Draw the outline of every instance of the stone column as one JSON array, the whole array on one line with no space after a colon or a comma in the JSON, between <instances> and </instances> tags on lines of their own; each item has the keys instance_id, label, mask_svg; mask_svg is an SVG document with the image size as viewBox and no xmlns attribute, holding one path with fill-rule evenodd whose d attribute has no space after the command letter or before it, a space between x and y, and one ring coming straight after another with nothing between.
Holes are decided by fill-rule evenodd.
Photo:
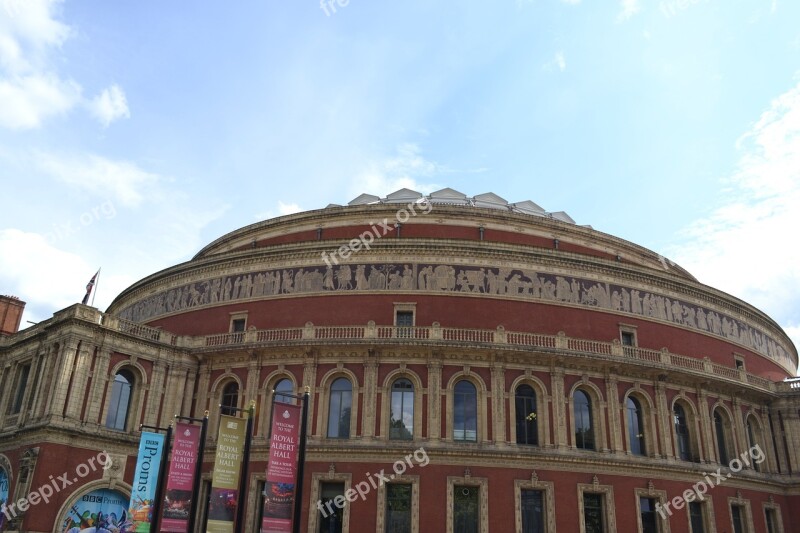
<instances>
[{"instance_id":1,"label":"stone column","mask_svg":"<svg viewBox=\"0 0 800 533\"><path fill-rule=\"evenodd\" d=\"M315 421L314 409L317 393L316 387L317 373L317 358L315 352L309 351L305 355L301 390L298 391L299 394L304 394L307 386L310 391L308 408L309 418L307 428L310 435L316 437L320 437L320 433L318 425ZM318 421L325 414L321 414L317 417Z\"/></svg>"},{"instance_id":2,"label":"stone column","mask_svg":"<svg viewBox=\"0 0 800 533\"><path fill-rule=\"evenodd\" d=\"M50 406L50 410L53 415L61 415L63 412L68 399L67 394L69 387L72 370L79 346L81 342L74 340L70 340L65 343L55 374L55 379L50 394L48 402Z\"/></svg>"},{"instance_id":3,"label":"stone column","mask_svg":"<svg viewBox=\"0 0 800 533\"><path fill-rule=\"evenodd\" d=\"M144 424L153 426L167 427L172 420L173 413L166 413L162 406L164 402L165 387L165 383L167 368L166 363L160 359L153 363L153 368L149 382L149 390L147 403L144 407Z\"/></svg>"},{"instance_id":4,"label":"stone column","mask_svg":"<svg viewBox=\"0 0 800 533\"><path fill-rule=\"evenodd\" d=\"M781 419L783 423L783 433L788 451L788 470L796 474L800 468L800 450L797 449L800 447L800 417L798 414L797 406L787 407L780 408Z\"/></svg>"},{"instance_id":5,"label":"stone column","mask_svg":"<svg viewBox=\"0 0 800 533\"><path fill-rule=\"evenodd\" d=\"M606 391L609 419L609 425L611 429L610 440L611 449L612 453L618 454L623 453L622 437L624 430L624 426L621 422L621 407L619 401L618 381L616 376L606 375ZM645 429L641 428L642 432Z\"/></svg>"},{"instance_id":6,"label":"stone column","mask_svg":"<svg viewBox=\"0 0 800 533\"><path fill-rule=\"evenodd\" d=\"M363 437L368 440L374 438L376 434L375 428L376 424L377 387L378 371L378 363L374 360L368 359L363 362L364 370L364 379L363 410L364 414L363 421Z\"/></svg>"},{"instance_id":7,"label":"stone column","mask_svg":"<svg viewBox=\"0 0 800 533\"><path fill-rule=\"evenodd\" d=\"M552 392L553 400L552 404L553 408L553 416L555 424L555 448L563 448L568 446L567 436L566 413L567 398L565 397L564 384L564 371L560 368L553 368L551 372Z\"/></svg>"},{"instance_id":8,"label":"stone column","mask_svg":"<svg viewBox=\"0 0 800 533\"><path fill-rule=\"evenodd\" d=\"M187 370L186 377L186 383L184 389L184 396L179 413L183 416L191 416L192 402L194 397L195 385L197 378L197 374L196 369L191 368Z\"/></svg>"},{"instance_id":9,"label":"stone column","mask_svg":"<svg viewBox=\"0 0 800 533\"><path fill-rule=\"evenodd\" d=\"M708 395L701 385L697 387L698 402L698 410L700 426L700 433L706 452L705 454L707 462L719 461L714 444L712 425L712 421L709 409L708 400Z\"/></svg>"},{"instance_id":10,"label":"stone column","mask_svg":"<svg viewBox=\"0 0 800 533\"><path fill-rule=\"evenodd\" d=\"M441 421L442 371L442 364L437 355L432 355L428 362L428 430L428 436L431 441L437 441L441 439ZM452 405L447 407L452 410Z\"/></svg>"},{"instance_id":11,"label":"stone column","mask_svg":"<svg viewBox=\"0 0 800 533\"><path fill-rule=\"evenodd\" d=\"M69 397L66 397L66 410L65 417L77 420L80 416L80 412L84 402L86 393L90 364L90 351L94 348L84 341L76 351L76 356L77 360L75 364L74 372L72 372L72 385L69 389Z\"/></svg>"},{"instance_id":12,"label":"stone column","mask_svg":"<svg viewBox=\"0 0 800 533\"><path fill-rule=\"evenodd\" d=\"M245 384L243 409L248 409L251 401L256 400L259 386L260 369L260 365L257 354L253 353L251 355L248 367L247 379Z\"/></svg>"},{"instance_id":13,"label":"stone column","mask_svg":"<svg viewBox=\"0 0 800 533\"><path fill-rule=\"evenodd\" d=\"M766 465L763 462L760 466L762 472L772 472L777 473L778 471L777 461L778 459L775 455L775 447L772 442L777 442L777 439L773 440L773 436L770 425L767 408L763 408L760 421L763 428L763 441L761 444L763 447L763 451L767 458Z\"/></svg>"},{"instance_id":14,"label":"stone column","mask_svg":"<svg viewBox=\"0 0 800 533\"><path fill-rule=\"evenodd\" d=\"M661 381L655 382L657 418L659 422L661 441L661 447L663 451L663 455L669 459L674 459L675 455L673 445L673 416L668 404L666 394L666 387L665 383Z\"/></svg>"},{"instance_id":15,"label":"stone column","mask_svg":"<svg viewBox=\"0 0 800 533\"><path fill-rule=\"evenodd\" d=\"M208 406L208 400L210 383L211 367L207 361L200 362L199 373L199 380L197 388L198 392L197 396L197 400L195 404L195 412L189 416L197 418L203 418L205 410L209 409Z\"/></svg>"},{"instance_id":16,"label":"stone column","mask_svg":"<svg viewBox=\"0 0 800 533\"><path fill-rule=\"evenodd\" d=\"M103 349L98 352L92 377L92 383L87 414L84 420L89 423L102 425L104 421L100 419L104 406L102 404L108 381L108 377L111 353L109 349Z\"/></svg>"},{"instance_id":17,"label":"stone column","mask_svg":"<svg viewBox=\"0 0 800 533\"><path fill-rule=\"evenodd\" d=\"M743 416L741 400L737 397L733 397L733 415L736 432L734 439L737 444L737 449L736 453L737 455L745 451L750 447L747 444L747 435Z\"/></svg>"},{"instance_id":18,"label":"stone column","mask_svg":"<svg viewBox=\"0 0 800 533\"><path fill-rule=\"evenodd\" d=\"M505 379L505 368L501 362L494 362L491 367L491 388L493 431L493 442L504 446L508 441L506 429L506 402Z\"/></svg>"}]
</instances>

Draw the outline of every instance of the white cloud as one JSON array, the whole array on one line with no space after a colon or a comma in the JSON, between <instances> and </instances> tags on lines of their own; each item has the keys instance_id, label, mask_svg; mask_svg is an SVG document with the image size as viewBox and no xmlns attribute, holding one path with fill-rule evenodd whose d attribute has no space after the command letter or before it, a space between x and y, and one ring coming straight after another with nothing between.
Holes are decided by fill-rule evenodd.
<instances>
[{"instance_id":1,"label":"white cloud","mask_svg":"<svg viewBox=\"0 0 800 533\"><path fill-rule=\"evenodd\" d=\"M617 16L617 22L622 22L626 21L632 17L636 14L641 11L641 7L640 0L621 0L620 7L620 11Z\"/></svg>"},{"instance_id":2,"label":"white cloud","mask_svg":"<svg viewBox=\"0 0 800 533\"><path fill-rule=\"evenodd\" d=\"M65 114L82 102L106 126L116 119L130 116L123 90L115 85L105 90L93 100L84 102L81 95L82 89L78 82L58 72L56 56L61 46L72 34L72 29L57 18L62 0L0 0L0 103L0 127L11 129L32 129L41 127L48 118Z\"/></svg>"},{"instance_id":3,"label":"white cloud","mask_svg":"<svg viewBox=\"0 0 800 533\"><path fill-rule=\"evenodd\" d=\"M438 175L453 172L449 168L427 159L421 155L419 146L413 143L404 143L397 147L397 154L380 161L370 164L367 169L355 178L350 188L353 198L363 193L367 193L382 196L403 188L407 188L426 194L442 187L432 182L424 182Z\"/></svg>"},{"instance_id":4,"label":"white cloud","mask_svg":"<svg viewBox=\"0 0 800 533\"><path fill-rule=\"evenodd\" d=\"M279 201L279 205L278 208L280 215L287 215L304 211L298 204L294 203L284 203L283 201Z\"/></svg>"},{"instance_id":5,"label":"white cloud","mask_svg":"<svg viewBox=\"0 0 800 533\"><path fill-rule=\"evenodd\" d=\"M693 222L684 232L685 243L674 246L671 255L699 279L754 304L793 331L795 342L799 341L797 325L800 321L800 251L794 234L800 226L800 139L800 82L795 87L778 97L737 144L740 156L736 171L727 181L729 188L728 197L706 218Z\"/></svg>"},{"instance_id":6,"label":"white cloud","mask_svg":"<svg viewBox=\"0 0 800 533\"><path fill-rule=\"evenodd\" d=\"M87 104L92 114L107 128L110 123L119 118L129 118L130 114L125 94L119 86L115 84L103 91Z\"/></svg>"},{"instance_id":7,"label":"white cloud","mask_svg":"<svg viewBox=\"0 0 800 533\"><path fill-rule=\"evenodd\" d=\"M50 244L44 236L15 229L2 229L0 233L0 279L4 287L11 287L22 300L34 306L45 306L49 308L60 309L81 301L85 293L86 284L97 269L97 265L90 265L79 255L61 250ZM49 318L40 315L39 319Z\"/></svg>"},{"instance_id":8,"label":"white cloud","mask_svg":"<svg viewBox=\"0 0 800 533\"><path fill-rule=\"evenodd\" d=\"M110 198L128 207L134 207L140 204L147 193L155 193L154 187L160 179L158 175L140 169L136 164L125 161L116 161L92 154L75 156L61 156L37 151L33 157L36 165L47 174L59 181L75 188L89 192L105 199Z\"/></svg>"},{"instance_id":9,"label":"white cloud","mask_svg":"<svg viewBox=\"0 0 800 533\"><path fill-rule=\"evenodd\" d=\"M280 216L287 215L304 211L305 210L296 203L286 203L280 200L279 199L278 205L276 210L269 210L256 214L255 217L258 220L268 220Z\"/></svg>"},{"instance_id":10,"label":"white cloud","mask_svg":"<svg viewBox=\"0 0 800 533\"><path fill-rule=\"evenodd\" d=\"M52 116L67 113L80 99L81 88L75 82L62 80L51 74L17 77L4 80L0 78L0 125L10 129L29 129L39 127L44 120Z\"/></svg>"},{"instance_id":11,"label":"white cloud","mask_svg":"<svg viewBox=\"0 0 800 533\"><path fill-rule=\"evenodd\" d=\"M554 54L553 59L549 61L542 65L542 69L546 71L551 71L557 69L561 72L565 71L567 66L564 51L559 51Z\"/></svg>"}]
</instances>

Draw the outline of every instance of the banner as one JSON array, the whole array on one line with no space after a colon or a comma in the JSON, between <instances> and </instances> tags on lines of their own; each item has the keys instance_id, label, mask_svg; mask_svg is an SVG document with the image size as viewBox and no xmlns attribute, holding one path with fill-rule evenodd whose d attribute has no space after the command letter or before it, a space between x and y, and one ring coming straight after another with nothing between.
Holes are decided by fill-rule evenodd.
<instances>
[{"instance_id":1,"label":"banner","mask_svg":"<svg viewBox=\"0 0 800 533\"><path fill-rule=\"evenodd\" d=\"M4 468L0 466L0 510L4 510L9 497L9 481L8 476ZM6 521L6 517L5 513L0 512L0 531L3 531Z\"/></svg>"},{"instance_id":2,"label":"banner","mask_svg":"<svg viewBox=\"0 0 800 533\"><path fill-rule=\"evenodd\" d=\"M193 511L192 495L200 442L200 426L178 422L176 426L169 471L162 516L160 531L170 533L187 533L190 515Z\"/></svg>"},{"instance_id":3,"label":"banner","mask_svg":"<svg viewBox=\"0 0 800 533\"><path fill-rule=\"evenodd\" d=\"M239 497L239 487L247 420L230 416L221 415L217 447L212 479L212 486L209 504L207 528L207 533L232 533Z\"/></svg>"},{"instance_id":4,"label":"banner","mask_svg":"<svg viewBox=\"0 0 800 533\"><path fill-rule=\"evenodd\" d=\"M295 501L295 486L297 477L300 423L302 406L275 402L271 432L270 449L267 471L261 533L291 533L293 513Z\"/></svg>"},{"instance_id":5,"label":"banner","mask_svg":"<svg viewBox=\"0 0 800 533\"><path fill-rule=\"evenodd\" d=\"M157 488L165 438L162 433L142 432L131 494L129 513L129 519L132 523L132 531L139 533L149 533L154 519L152 511Z\"/></svg>"},{"instance_id":6,"label":"banner","mask_svg":"<svg viewBox=\"0 0 800 533\"><path fill-rule=\"evenodd\" d=\"M110 489L96 489L69 502L66 518L59 530L63 533L69 533L75 531L125 531L127 516L127 511L129 507L129 500L123 493Z\"/></svg>"}]
</instances>

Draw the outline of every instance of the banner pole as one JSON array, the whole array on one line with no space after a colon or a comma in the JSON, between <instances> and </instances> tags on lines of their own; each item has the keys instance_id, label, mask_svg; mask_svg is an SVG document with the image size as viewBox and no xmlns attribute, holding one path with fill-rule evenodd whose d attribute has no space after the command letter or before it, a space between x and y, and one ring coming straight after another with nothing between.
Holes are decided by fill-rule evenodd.
<instances>
[{"instance_id":1,"label":"banner pole","mask_svg":"<svg viewBox=\"0 0 800 533\"><path fill-rule=\"evenodd\" d=\"M242 533L243 527L243 519L247 488L249 464L250 447L251 443L253 428L253 421L255 409L255 401L252 399L248 411L248 416L243 453L242 473L240 477L239 494L237 505L235 533Z\"/></svg>"},{"instance_id":2,"label":"banner pole","mask_svg":"<svg viewBox=\"0 0 800 533\"><path fill-rule=\"evenodd\" d=\"M203 459L206 437L209 415L209 411L205 410L202 422L200 437L197 463L195 469L195 474L192 492L192 511L190 514L188 532L193 533L195 529L196 516L201 507L199 505L199 494L200 480L202 473Z\"/></svg>"},{"instance_id":3,"label":"banner pole","mask_svg":"<svg viewBox=\"0 0 800 533\"><path fill-rule=\"evenodd\" d=\"M300 533L301 507L302 509L303 493L304 465L305 461L308 406L309 401L310 387L306 385L303 400L300 439L300 444L298 460L298 478L297 482L293 523L292 529L294 533Z\"/></svg>"},{"instance_id":4,"label":"banner pole","mask_svg":"<svg viewBox=\"0 0 800 533\"><path fill-rule=\"evenodd\" d=\"M153 519L152 527L154 532L158 532L160 525L162 501L164 497L165 483L167 476L167 458L169 454L173 426L172 422L167 429L165 437L165 442L164 449L161 460L161 464L157 481L156 492L154 497L152 513Z\"/></svg>"},{"instance_id":5,"label":"banner pole","mask_svg":"<svg viewBox=\"0 0 800 533\"><path fill-rule=\"evenodd\" d=\"M271 447L272 429L275 407L275 389L272 389L270 397L270 414L267 432L266 441L268 449ZM263 533L263 527L264 513L266 501L267 480L265 479L264 491L262 493L262 502L260 513L261 520L260 520L258 529L259 533ZM269 457L267 463L267 470L269 467ZM269 477L268 472L267 473L267 479Z\"/></svg>"}]
</instances>

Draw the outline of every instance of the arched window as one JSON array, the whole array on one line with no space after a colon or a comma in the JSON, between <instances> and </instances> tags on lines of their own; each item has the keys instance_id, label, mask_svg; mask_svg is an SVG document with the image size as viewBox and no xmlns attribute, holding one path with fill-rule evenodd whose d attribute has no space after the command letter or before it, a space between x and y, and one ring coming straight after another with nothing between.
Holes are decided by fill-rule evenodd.
<instances>
[{"instance_id":1,"label":"arched window","mask_svg":"<svg viewBox=\"0 0 800 533\"><path fill-rule=\"evenodd\" d=\"M132 373L127 370L120 370L115 376L111 391L109 408L106 420L106 427L114 430L125 431L127 428L128 417L130 409L132 390L134 383L134 378Z\"/></svg>"},{"instance_id":2,"label":"arched window","mask_svg":"<svg viewBox=\"0 0 800 533\"><path fill-rule=\"evenodd\" d=\"M519 444L538 445L538 437L537 408L536 395L534 389L529 385L524 384L517 387L515 394L516 428L516 442Z\"/></svg>"},{"instance_id":3,"label":"arched window","mask_svg":"<svg viewBox=\"0 0 800 533\"><path fill-rule=\"evenodd\" d=\"M719 409L714 409L714 421L716 436L717 452L720 464L728 465L729 460L726 431L727 432L726 424Z\"/></svg>"},{"instance_id":4,"label":"arched window","mask_svg":"<svg viewBox=\"0 0 800 533\"><path fill-rule=\"evenodd\" d=\"M646 455L644 428L641 405L637 399L631 396L628 396L626 403L628 415L628 428L631 453L635 455Z\"/></svg>"},{"instance_id":5,"label":"arched window","mask_svg":"<svg viewBox=\"0 0 800 533\"><path fill-rule=\"evenodd\" d=\"M235 416L236 412L238 405L239 388L237 382L231 380L223 389L220 403L221 405L221 415Z\"/></svg>"},{"instance_id":6,"label":"arched window","mask_svg":"<svg viewBox=\"0 0 800 533\"><path fill-rule=\"evenodd\" d=\"M748 437L748 442L750 450L754 450L755 448L760 447L758 441L756 437L757 433L757 428L754 421L753 422L752 416L748 416L746 423L746 429ZM760 472L760 465L751 459L750 463L755 470ZM752 451L751 456L752 458Z\"/></svg>"},{"instance_id":7,"label":"arched window","mask_svg":"<svg viewBox=\"0 0 800 533\"><path fill-rule=\"evenodd\" d=\"M475 386L470 382L466 380L461 380L455 386L453 396L453 439L458 441L477 442L477 392Z\"/></svg>"},{"instance_id":8,"label":"arched window","mask_svg":"<svg viewBox=\"0 0 800 533\"><path fill-rule=\"evenodd\" d=\"M341 438L345 439L350 437L350 425L352 402L352 386L350 382L347 378L338 378L333 383L331 387L330 396L328 426L327 436L330 438Z\"/></svg>"},{"instance_id":9,"label":"arched window","mask_svg":"<svg viewBox=\"0 0 800 533\"><path fill-rule=\"evenodd\" d=\"M680 404L676 402L673 408L674 422L678 448L678 457L683 460L690 461L692 460L689 425L688 424L686 414L684 409Z\"/></svg>"},{"instance_id":10,"label":"arched window","mask_svg":"<svg viewBox=\"0 0 800 533\"><path fill-rule=\"evenodd\" d=\"M595 450L594 433L592 415L592 408L589 396L582 390L579 389L574 392L573 398L574 406L575 441L576 448L590 450Z\"/></svg>"},{"instance_id":11,"label":"arched window","mask_svg":"<svg viewBox=\"0 0 800 533\"><path fill-rule=\"evenodd\" d=\"M404 378L394 381L391 391L390 420L389 438L393 440L413 440L414 408L414 390L412 382Z\"/></svg>"},{"instance_id":12,"label":"arched window","mask_svg":"<svg viewBox=\"0 0 800 533\"><path fill-rule=\"evenodd\" d=\"M295 399L290 396L286 396L285 394L293 394L293 384L291 380L287 378L283 378L277 382L274 388L275 392L275 401L280 403L295 404Z\"/></svg>"}]
</instances>

